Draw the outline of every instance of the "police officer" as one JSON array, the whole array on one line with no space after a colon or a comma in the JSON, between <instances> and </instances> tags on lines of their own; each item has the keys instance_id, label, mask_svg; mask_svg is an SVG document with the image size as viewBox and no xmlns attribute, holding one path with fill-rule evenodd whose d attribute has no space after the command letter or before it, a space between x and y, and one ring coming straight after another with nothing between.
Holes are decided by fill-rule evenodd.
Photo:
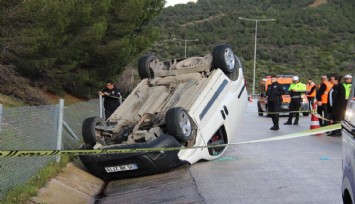
<instances>
[{"instance_id":1,"label":"police officer","mask_svg":"<svg viewBox=\"0 0 355 204\"><path fill-rule=\"evenodd\" d=\"M270 129L271 130L279 130L279 112L281 108L281 104L282 100L281 96L285 93L285 91L281 85L277 82L277 78L274 74L271 78L271 82L272 82L269 86L268 84L267 92L266 92L268 103L268 111L272 113L270 114L272 119L273 125Z\"/></svg>"},{"instance_id":2,"label":"police officer","mask_svg":"<svg viewBox=\"0 0 355 204\"><path fill-rule=\"evenodd\" d=\"M100 95L104 97L104 102L105 114L106 120L110 117L113 112L120 106L120 99L121 95L119 89L115 87L114 83L111 81L107 81L106 86L102 91L99 91L99 95Z\"/></svg>"},{"instance_id":3,"label":"police officer","mask_svg":"<svg viewBox=\"0 0 355 204\"><path fill-rule=\"evenodd\" d=\"M288 89L290 94L291 100L289 106L289 111L290 111L288 119L286 123L283 124L286 125L291 125L293 116L295 116L295 120L293 124L294 125L298 125L299 117L299 112L302 102L302 93L303 95L306 91L306 85L299 81L299 77L297 76L293 76L292 81L293 82ZM298 112L293 112L293 111L297 111Z\"/></svg>"},{"instance_id":4,"label":"police officer","mask_svg":"<svg viewBox=\"0 0 355 204\"><path fill-rule=\"evenodd\" d=\"M340 82L342 77L335 74L331 76L331 80L330 80L333 85L328 95L328 99L327 110L330 115L333 122L333 124L340 123L340 121L344 119L346 102L345 104L345 92L346 92L344 87ZM337 130L332 131L327 135L329 136L333 136L338 137L336 136L341 136L341 130L339 129Z\"/></svg>"},{"instance_id":5,"label":"police officer","mask_svg":"<svg viewBox=\"0 0 355 204\"><path fill-rule=\"evenodd\" d=\"M350 95L352 83L352 76L348 74L344 76L344 80L343 87L344 85L346 96L345 94L346 104L347 104L348 99Z\"/></svg>"}]
</instances>

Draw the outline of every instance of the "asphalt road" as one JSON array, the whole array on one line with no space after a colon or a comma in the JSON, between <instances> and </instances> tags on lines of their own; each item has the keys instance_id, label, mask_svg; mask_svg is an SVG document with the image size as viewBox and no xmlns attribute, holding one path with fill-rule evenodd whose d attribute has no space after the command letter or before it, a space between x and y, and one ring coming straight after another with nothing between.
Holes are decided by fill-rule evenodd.
<instances>
[{"instance_id":1,"label":"asphalt road","mask_svg":"<svg viewBox=\"0 0 355 204\"><path fill-rule=\"evenodd\" d=\"M104 192L105 196L99 199L96 203L228 203L255 204L316 203L328 204L342 203L341 196L341 138L329 137L323 134L318 136L310 136L292 139L259 143L234 145L230 146L222 157L218 160L206 162L200 162L189 167L183 168L162 174L144 177L111 181ZM255 99L254 102L249 104L238 134L233 137L231 142L238 142L273 137L308 130L310 126L310 117L301 116L299 126L290 126L282 125L288 118L281 117L280 131L272 131L268 129L272 126L271 118L257 116Z\"/></svg>"}]
</instances>

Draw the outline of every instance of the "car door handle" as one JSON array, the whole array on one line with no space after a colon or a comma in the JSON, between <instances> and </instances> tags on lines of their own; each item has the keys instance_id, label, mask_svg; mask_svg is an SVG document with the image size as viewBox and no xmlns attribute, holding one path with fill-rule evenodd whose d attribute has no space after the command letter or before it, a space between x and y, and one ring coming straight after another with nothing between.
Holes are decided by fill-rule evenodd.
<instances>
[{"instance_id":1,"label":"car door handle","mask_svg":"<svg viewBox=\"0 0 355 204\"><path fill-rule=\"evenodd\" d=\"M229 113L227 107L224 105L223 107L224 111L226 114L227 116Z\"/></svg>"},{"instance_id":2,"label":"car door handle","mask_svg":"<svg viewBox=\"0 0 355 204\"><path fill-rule=\"evenodd\" d=\"M220 111L222 116L225 121L226 118L226 114L225 116L224 110L222 110Z\"/></svg>"}]
</instances>

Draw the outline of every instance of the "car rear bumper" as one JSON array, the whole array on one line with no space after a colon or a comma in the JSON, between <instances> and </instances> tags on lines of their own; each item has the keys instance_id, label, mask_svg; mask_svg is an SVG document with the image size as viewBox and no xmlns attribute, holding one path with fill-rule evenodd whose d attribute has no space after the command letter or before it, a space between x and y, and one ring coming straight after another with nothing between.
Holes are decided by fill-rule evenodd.
<instances>
[{"instance_id":1,"label":"car rear bumper","mask_svg":"<svg viewBox=\"0 0 355 204\"><path fill-rule=\"evenodd\" d=\"M94 175L105 180L109 180L122 178L135 177L159 173L175 168L188 164L188 161L183 161L178 158L179 149L175 151L145 152L141 152L118 154L80 155L79 157L86 168ZM118 146L110 146L105 149L108 149L152 148L175 147L180 147L181 145L175 138L169 135L162 135L151 143L139 143L131 145Z\"/></svg>"}]
</instances>

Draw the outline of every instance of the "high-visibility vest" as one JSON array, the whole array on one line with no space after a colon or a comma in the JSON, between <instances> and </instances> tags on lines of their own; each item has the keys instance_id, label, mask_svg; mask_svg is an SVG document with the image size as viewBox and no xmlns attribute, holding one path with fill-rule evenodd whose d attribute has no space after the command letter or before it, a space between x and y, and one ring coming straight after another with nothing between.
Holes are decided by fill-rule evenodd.
<instances>
[{"instance_id":1,"label":"high-visibility vest","mask_svg":"<svg viewBox=\"0 0 355 204\"><path fill-rule=\"evenodd\" d=\"M290 95L291 99L300 98L302 97L300 96L306 92L306 85L301 82L297 82L299 83L292 83L289 88L288 90L290 91ZM295 92L291 91L294 90L295 90Z\"/></svg>"},{"instance_id":2,"label":"high-visibility vest","mask_svg":"<svg viewBox=\"0 0 355 204\"><path fill-rule=\"evenodd\" d=\"M316 86L314 83L308 84L307 82L306 86L307 92L310 92L311 89ZM311 94L305 95L308 97L315 97L316 95L316 89L314 89L314 90Z\"/></svg>"},{"instance_id":3,"label":"high-visibility vest","mask_svg":"<svg viewBox=\"0 0 355 204\"><path fill-rule=\"evenodd\" d=\"M296 83L292 83L289 88L288 90L291 91L293 89L295 89L297 93L298 92L306 92L307 88L306 90L306 85L301 82L297 82L299 83L294 84Z\"/></svg>"},{"instance_id":4,"label":"high-visibility vest","mask_svg":"<svg viewBox=\"0 0 355 204\"><path fill-rule=\"evenodd\" d=\"M326 81L322 82L326 85L326 89L322 95L321 98L322 102L321 100L322 104L327 104L328 102L328 95L330 91L333 86L333 84L328 81Z\"/></svg>"},{"instance_id":5,"label":"high-visibility vest","mask_svg":"<svg viewBox=\"0 0 355 204\"><path fill-rule=\"evenodd\" d=\"M351 91L351 88L352 84L343 83L343 85L345 89L346 93L345 94L345 99L348 99Z\"/></svg>"}]
</instances>

